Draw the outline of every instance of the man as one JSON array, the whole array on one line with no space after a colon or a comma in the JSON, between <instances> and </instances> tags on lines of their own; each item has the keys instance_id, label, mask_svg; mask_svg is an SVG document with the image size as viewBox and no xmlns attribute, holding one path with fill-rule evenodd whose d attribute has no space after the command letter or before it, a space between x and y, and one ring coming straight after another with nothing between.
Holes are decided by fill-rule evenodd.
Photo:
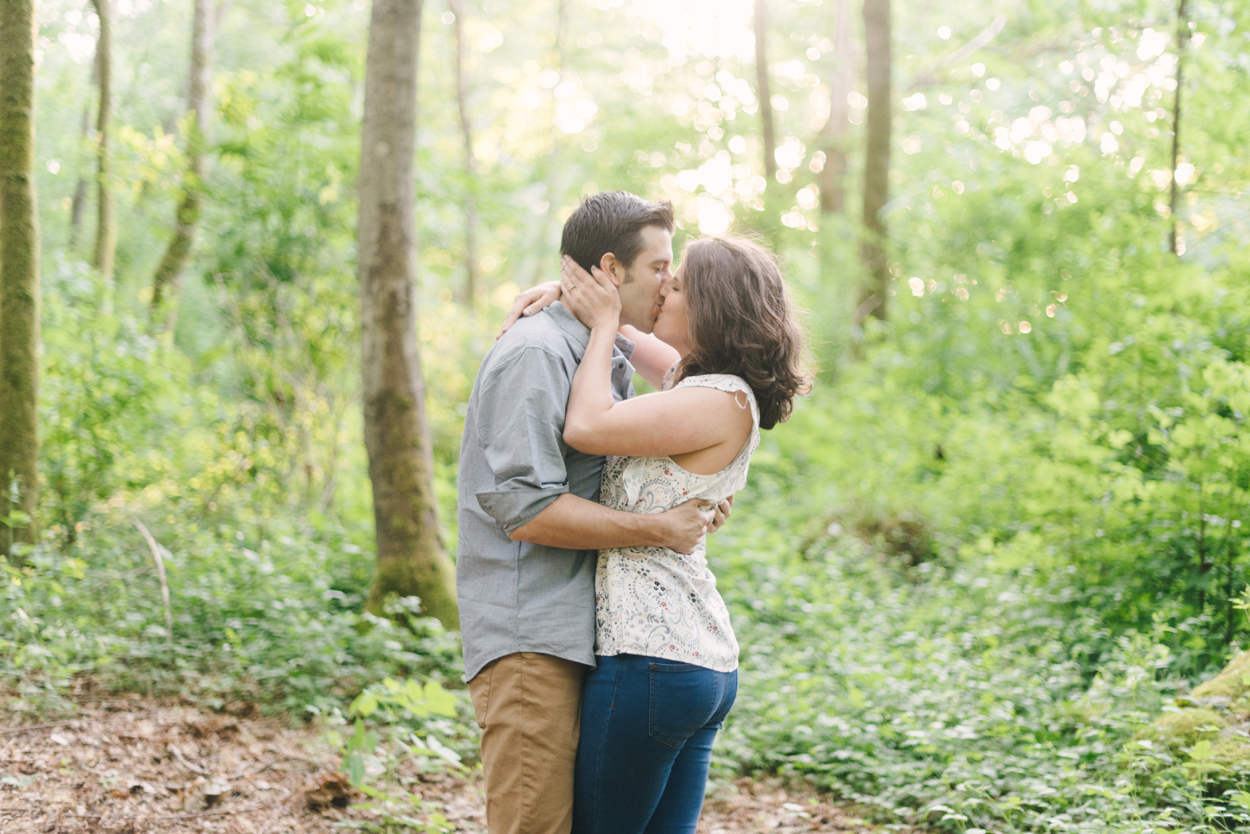
<instances>
[{"instance_id":1,"label":"man","mask_svg":"<svg viewBox=\"0 0 1250 834\"><path fill-rule=\"evenodd\" d=\"M521 319L504 334L484 359L469 402L460 460L457 580L466 674L481 735L490 834L567 834L571 827L573 777L583 680L594 659L594 575L599 548L658 544L689 554L714 517L694 500L663 514L635 514L608 509L597 502L604 458L571 450L563 441L564 419L572 378L585 350L590 332L558 301L537 315ZM597 265L619 285L623 322L649 334L671 282L673 213L670 203L653 203L619 190L586 198L565 223L561 251L587 269ZM613 358L614 397L632 397L632 342L619 336Z\"/></svg>"}]
</instances>

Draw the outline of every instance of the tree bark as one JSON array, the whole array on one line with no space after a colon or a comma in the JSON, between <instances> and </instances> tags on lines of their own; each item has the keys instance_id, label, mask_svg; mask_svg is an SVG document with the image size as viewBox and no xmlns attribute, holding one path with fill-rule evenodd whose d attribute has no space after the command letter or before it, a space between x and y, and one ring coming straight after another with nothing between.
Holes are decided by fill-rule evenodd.
<instances>
[{"instance_id":1,"label":"tree bark","mask_svg":"<svg viewBox=\"0 0 1250 834\"><path fill-rule=\"evenodd\" d=\"M1176 176L1179 154L1179 139L1181 119L1182 82L1182 64L1186 46L1189 38L1189 32L1187 12L1187 0L1180 0L1177 17L1177 52L1176 83L1173 112L1173 138L1171 152L1170 214L1169 246L1172 253L1177 255L1177 219L1179 188Z\"/></svg>"},{"instance_id":2,"label":"tree bark","mask_svg":"<svg viewBox=\"0 0 1250 834\"><path fill-rule=\"evenodd\" d=\"M190 88L188 107L190 119L187 142L188 168L183 177L183 193L176 211L175 232L154 275L150 312L152 329L172 332L176 324L177 299L182 273L191 251L202 205L204 181L207 169L207 135L212 113L211 90L211 66L214 36L214 18L210 6L212 0L195 0L191 49Z\"/></svg>"},{"instance_id":3,"label":"tree bark","mask_svg":"<svg viewBox=\"0 0 1250 834\"><path fill-rule=\"evenodd\" d=\"M888 240L888 228L880 212L888 200L888 179L892 125L891 76L891 19L890 0L864 0L863 11L866 51L866 78L868 93L866 120L865 162L863 198L863 238L861 246L861 258L869 275L856 316L857 324L870 315L882 320L887 319L890 276L885 248Z\"/></svg>"},{"instance_id":4,"label":"tree bark","mask_svg":"<svg viewBox=\"0 0 1250 834\"><path fill-rule=\"evenodd\" d=\"M818 180L822 215L829 215L842 212L845 202L844 178L846 173L850 127L848 95L856 88L856 76L849 8L849 0L836 0L834 11L834 68L830 78L830 114L821 132L821 145L826 159Z\"/></svg>"},{"instance_id":5,"label":"tree bark","mask_svg":"<svg viewBox=\"0 0 1250 834\"><path fill-rule=\"evenodd\" d=\"M465 217L465 258L466 278L464 291L467 304L472 308L475 304L479 283L477 249L477 217L476 194L477 187L476 162L473 149L472 124L468 107L468 88L466 64L466 48L463 31L463 0L449 0L449 5L455 17L456 63L456 84L458 108L465 155L466 190L464 207Z\"/></svg>"},{"instance_id":6,"label":"tree bark","mask_svg":"<svg viewBox=\"0 0 1250 834\"><path fill-rule=\"evenodd\" d=\"M425 611L451 628L459 627L453 568L441 541L419 352L416 337L416 308L414 219L415 211L414 165L421 0L374 0L369 33L360 172L358 242L362 308L361 320L364 429L373 492L378 565L366 608L378 614L389 597L419 595Z\"/></svg>"},{"instance_id":7,"label":"tree bark","mask_svg":"<svg viewBox=\"0 0 1250 834\"><path fill-rule=\"evenodd\" d=\"M34 0L0 0L0 510L12 524L0 524L0 547L13 559L13 542L33 543L36 533L34 524L38 484L37 470L38 448L37 418L39 319L39 238L34 177L35 15ZM17 502L10 501L14 482L19 490Z\"/></svg>"},{"instance_id":8,"label":"tree bark","mask_svg":"<svg viewBox=\"0 0 1250 834\"><path fill-rule=\"evenodd\" d=\"M99 23L99 35L97 43L97 60L99 87L99 104L97 122L97 161L98 219L92 265L110 281L114 270L114 257L116 246L116 225L113 194L107 181L111 163L111 14L107 0L92 0L97 12Z\"/></svg>"}]
</instances>

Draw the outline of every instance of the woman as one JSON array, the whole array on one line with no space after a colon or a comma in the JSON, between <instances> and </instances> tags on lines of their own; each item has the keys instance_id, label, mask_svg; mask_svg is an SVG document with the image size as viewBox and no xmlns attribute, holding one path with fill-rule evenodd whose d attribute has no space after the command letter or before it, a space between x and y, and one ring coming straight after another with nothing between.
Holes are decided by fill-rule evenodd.
<instances>
[{"instance_id":1,"label":"woman","mask_svg":"<svg viewBox=\"0 0 1250 834\"><path fill-rule=\"evenodd\" d=\"M801 335L776 263L766 251L748 240L709 236L687 245L653 332L667 347L642 337L635 357L641 372L654 371L660 358L675 359L659 392L615 403L610 383L612 348L619 325L620 300L610 278L596 269L592 277L566 259L560 300L591 329L587 350L573 379L564 432L566 443L583 452L609 456L602 479L601 501L615 509L658 513L696 497L715 505L745 486L749 460L759 442L759 428L769 429L789 416L793 398L809 386L800 366ZM689 557L663 548L639 547L600 551L596 577L596 669L588 676L583 701L574 798L574 834L694 833L702 806L713 738L733 703L737 687L738 644L705 556L705 539Z\"/></svg>"}]
</instances>

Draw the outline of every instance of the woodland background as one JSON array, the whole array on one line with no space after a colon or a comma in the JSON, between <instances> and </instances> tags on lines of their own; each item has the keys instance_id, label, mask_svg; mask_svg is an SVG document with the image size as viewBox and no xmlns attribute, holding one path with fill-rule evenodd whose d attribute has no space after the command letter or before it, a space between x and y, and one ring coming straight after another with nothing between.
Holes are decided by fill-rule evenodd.
<instances>
[{"instance_id":1,"label":"woodland background","mask_svg":"<svg viewBox=\"0 0 1250 834\"><path fill-rule=\"evenodd\" d=\"M399 579L378 593L378 559L454 559L456 457L472 378L517 290L555 276L560 224L581 195L616 187L675 202L680 242L696 234L750 230L774 245L809 324L819 383L789 423L767 433L731 521L708 548L744 648L742 691L718 746L713 781L771 772L806 780L882 823L952 831L1226 831L1250 826L1250 666L1244 662L1250 529L1250 203L1250 5L1234 0L947 0L724 0L427 0L421 15L412 176L416 255L415 303L431 492L420 547L391 549L377 534L365 438L373 315L363 316L358 234L369 2L44 0L26 54L35 66L33 171L41 260L27 271L12 236L19 208L5 209L3 377L6 563L0 589L0 679L6 724L72 711L82 681L230 710L244 703L322 727L343 752L346 772L384 804L403 793L402 760L430 769L472 768L476 729L462 691L458 640ZM4 0L0 38L20 29L24 0ZM27 164L6 150L0 175L15 183ZM22 139L13 119L0 124L9 151ZM28 784L8 773L0 792Z\"/></svg>"}]
</instances>

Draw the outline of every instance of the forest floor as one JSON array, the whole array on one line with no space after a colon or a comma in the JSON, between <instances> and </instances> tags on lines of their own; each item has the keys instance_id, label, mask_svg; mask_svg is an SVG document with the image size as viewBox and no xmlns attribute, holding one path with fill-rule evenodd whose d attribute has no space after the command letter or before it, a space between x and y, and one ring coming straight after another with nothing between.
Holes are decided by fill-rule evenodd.
<instances>
[{"instance_id":1,"label":"forest floor","mask_svg":"<svg viewBox=\"0 0 1250 834\"><path fill-rule=\"evenodd\" d=\"M281 719L216 713L172 701L129 695L81 699L75 719L0 728L0 830L6 834L188 834L193 831L256 834L326 834L348 830L386 831L421 830L423 826L384 826L382 812L370 807L368 798L353 791L339 772L340 756L314 727L293 728ZM700 834L794 833L811 831L870 832L879 830L815 791L774 780L742 780L714 787L699 827ZM409 788L426 803L420 811L408 812L415 823L437 812L456 832L486 832L480 772L465 778L442 774L417 774Z\"/></svg>"}]
</instances>

